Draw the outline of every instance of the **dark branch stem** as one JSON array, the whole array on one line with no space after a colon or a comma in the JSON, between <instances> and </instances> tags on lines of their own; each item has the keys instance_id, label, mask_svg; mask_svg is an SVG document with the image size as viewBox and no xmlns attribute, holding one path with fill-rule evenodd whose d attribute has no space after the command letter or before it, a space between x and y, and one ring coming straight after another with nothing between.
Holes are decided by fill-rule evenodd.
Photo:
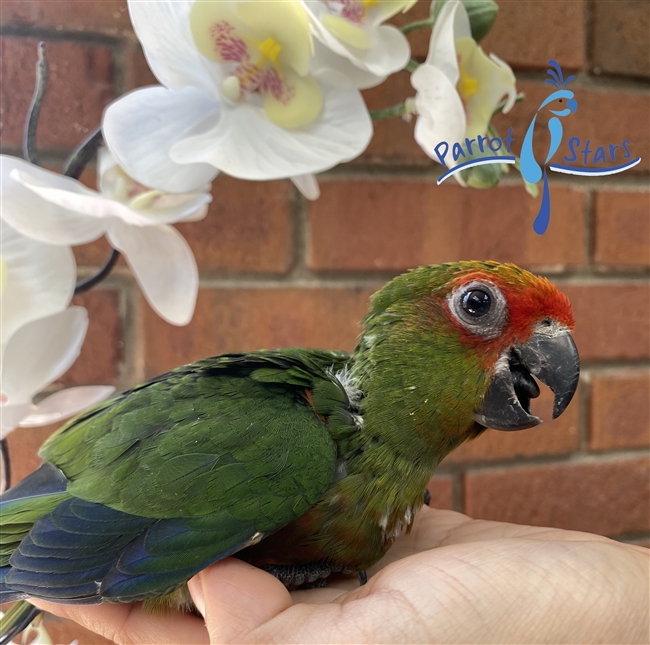
<instances>
[{"instance_id":1,"label":"dark branch stem","mask_svg":"<svg viewBox=\"0 0 650 645\"><path fill-rule=\"evenodd\" d=\"M0 457L2 460L3 469L2 482L2 486L1 490L3 494L5 492L10 488L11 480L11 476L10 461L7 443L6 439L2 439L0 442Z\"/></svg>"},{"instance_id":2,"label":"dark branch stem","mask_svg":"<svg viewBox=\"0 0 650 645\"><path fill-rule=\"evenodd\" d=\"M98 149L103 141L101 126L98 126L71 154L66 161L64 168L63 174L74 179L78 179L87 165L96 154Z\"/></svg>"},{"instance_id":3,"label":"dark branch stem","mask_svg":"<svg viewBox=\"0 0 650 645\"><path fill-rule=\"evenodd\" d=\"M99 283L109 275L112 269L120 257L120 252L113 248L108 258L104 265L96 274L78 282L74 291L74 295L78 295L90 289Z\"/></svg>"},{"instance_id":4,"label":"dark branch stem","mask_svg":"<svg viewBox=\"0 0 650 645\"><path fill-rule=\"evenodd\" d=\"M78 179L87 165L96 154L103 141L102 128L98 126L72 153L66 162L64 169L64 174L74 179ZM75 288L74 294L77 295L90 289L99 283L108 276L119 258L120 252L112 248L111 252L104 265L96 274L78 282Z\"/></svg>"},{"instance_id":5,"label":"dark branch stem","mask_svg":"<svg viewBox=\"0 0 650 645\"><path fill-rule=\"evenodd\" d=\"M24 136L23 149L23 153L27 161L37 164L36 147L35 142L39 116L46 90L49 68L46 58L44 42L39 42L37 47L36 79L34 92L31 103L29 107Z\"/></svg>"}]
</instances>

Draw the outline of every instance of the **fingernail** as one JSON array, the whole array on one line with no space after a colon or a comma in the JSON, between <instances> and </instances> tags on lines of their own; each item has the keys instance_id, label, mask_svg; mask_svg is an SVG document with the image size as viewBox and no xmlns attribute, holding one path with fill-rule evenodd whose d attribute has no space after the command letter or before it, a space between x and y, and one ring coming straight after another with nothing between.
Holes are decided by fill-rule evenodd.
<instances>
[{"instance_id":1,"label":"fingernail","mask_svg":"<svg viewBox=\"0 0 650 645\"><path fill-rule=\"evenodd\" d=\"M205 602L200 574L199 574L188 580L188 588L193 601L199 613L205 618Z\"/></svg>"}]
</instances>

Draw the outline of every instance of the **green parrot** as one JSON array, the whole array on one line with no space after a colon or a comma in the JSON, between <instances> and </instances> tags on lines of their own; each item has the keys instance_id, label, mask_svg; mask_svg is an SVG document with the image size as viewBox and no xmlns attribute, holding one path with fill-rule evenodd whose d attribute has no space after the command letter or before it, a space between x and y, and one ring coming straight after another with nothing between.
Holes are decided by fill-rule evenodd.
<instances>
[{"instance_id":1,"label":"green parrot","mask_svg":"<svg viewBox=\"0 0 650 645\"><path fill-rule=\"evenodd\" d=\"M297 348L222 355L182 366L86 411L59 429L41 446L42 467L9 490L1 499L0 602L35 597L63 603L87 604L144 600L147 604L192 609L186 580L216 561L234 555L272 573L290 587L322 584L331 573L361 573L381 558L401 532L408 531L424 499L425 488L440 461L457 446L487 429L520 430L542 422L530 412L530 400L540 395L535 377L554 390L554 418L563 413L578 386L579 357L570 332L574 323L569 300L548 281L510 264L472 261L422 267L394 278L373 297L354 353ZM0 630L6 639L35 612L26 602L17 604Z\"/></svg>"}]
</instances>

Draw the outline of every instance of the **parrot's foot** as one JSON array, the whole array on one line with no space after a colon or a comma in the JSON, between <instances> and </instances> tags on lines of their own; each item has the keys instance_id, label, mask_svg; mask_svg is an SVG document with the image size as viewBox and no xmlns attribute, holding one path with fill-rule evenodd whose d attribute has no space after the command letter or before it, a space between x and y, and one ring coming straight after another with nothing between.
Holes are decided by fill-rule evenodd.
<instances>
[{"instance_id":1,"label":"parrot's foot","mask_svg":"<svg viewBox=\"0 0 650 645\"><path fill-rule=\"evenodd\" d=\"M424 498L424 505L428 507L431 500L431 495L429 491L425 487Z\"/></svg>"},{"instance_id":2,"label":"parrot's foot","mask_svg":"<svg viewBox=\"0 0 650 645\"><path fill-rule=\"evenodd\" d=\"M364 569L360 571L359 570L358 575L360 586L366 585L367 581L367 573L365 569Z\"/></svg>"},{"instance_id":3,"label":"parrot's foot","mask_svg":"<svg viewBox=\"0 0 650 645\"><path fill-rule=\"evenodd\" d=\"M270 573L279 580L290 590L316 588L325 586L327 577L332 573L332 567L318 563L312 563L304 565L277 565L275 564L263 565L260 568Z\"/></svg>"}]
</instances>

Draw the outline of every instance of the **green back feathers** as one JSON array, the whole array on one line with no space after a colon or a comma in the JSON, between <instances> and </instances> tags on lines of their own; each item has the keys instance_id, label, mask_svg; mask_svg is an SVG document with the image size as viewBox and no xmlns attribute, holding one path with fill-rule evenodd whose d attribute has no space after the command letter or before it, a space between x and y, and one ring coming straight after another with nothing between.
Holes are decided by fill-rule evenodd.
<instances>
[{"instance_id":1,"label":"green back feathers","mask_svg":"<svg viewBox=\"0 0 650 645\"><path fill-rule=\"evenodd\" d=\"M71 481L67 490L74 496L132 514L155 518L204 516L223 508L236 517L255 517L258 531L272 530L298 516L318 500L331 481L338 451L332 437L343 436L353 429L342 417L326 425L322 418L333 416L347 405L346 394L328 370L342 366L349 357L344 353L301 350L285 350L212 358L179 368L107 403L63 427L45 443L39 454L59 467Z\"/></svg>"}]
</instances>

